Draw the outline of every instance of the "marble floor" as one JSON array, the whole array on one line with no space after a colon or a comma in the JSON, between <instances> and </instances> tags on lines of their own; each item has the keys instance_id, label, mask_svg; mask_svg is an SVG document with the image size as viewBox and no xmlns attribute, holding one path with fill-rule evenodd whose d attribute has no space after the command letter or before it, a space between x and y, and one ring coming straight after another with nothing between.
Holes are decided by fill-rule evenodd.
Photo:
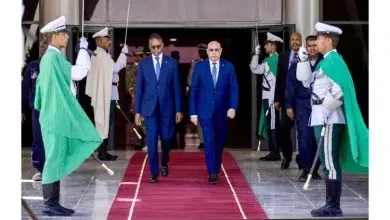
<instances>
[{"instance_id":1,"label":"marble floor","mask_svg":"<svg viewBox=\"0 0 390 220\"><path fill-rule=\"evenodd\" d=\"M31 183L31 178L35 172L31 167L29 149L23 149L22 154L22 195L40 219L78 219L83 220L92 219L96 220L105 219L107 215L129 160L133 155L135 151L128 150L116 151L115 154L119 155L119 160L106 163L115 173L112 177L98 164L93 159L89 159L76 171L61 182L61 202L64 206L75 209L76 213L73 217L62 218L41 216L42 200L42 194L39 189L40 185ZM323 205L325 194L323 181L312 181L307 192L302 189L304 183L297 182L299 172L294 161L288 170L280 170L280 162L262 162L258 160L259 155L264 155L268 152L258 152L250 150L243 150L227 149L235 158L257 198L258 202L262 205L270 219L311 218L310 211ZM368 218L368 176L350 176L344 176L343 192L341 200L345 218ZM22 210L23 219L29 219L27 212ZM198 151L195 146L183 151Z\"/></svg>"}]
</instances>

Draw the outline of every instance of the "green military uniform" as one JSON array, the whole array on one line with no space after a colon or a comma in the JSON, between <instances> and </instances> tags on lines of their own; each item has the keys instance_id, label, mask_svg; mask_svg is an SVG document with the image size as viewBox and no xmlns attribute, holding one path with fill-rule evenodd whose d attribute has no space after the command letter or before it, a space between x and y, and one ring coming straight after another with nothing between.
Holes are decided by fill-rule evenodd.
<instances>
[{"instance_id":1,"label":"green military uniform","mask_svg":"<svg viewBox=\"0 0 390 220\"><path fill-rule=\"evenodd\" d=\"M324 170L326 185L326 205L311 212L312 217L334 217L343 215L340 205L340 200L342 189L342 172L357 173L368 173L368 129L364 122L358 105L352 78L348 68L342 57L334 49L324 53L324 58L320 63L313 75L306 78L311 82L312 98L312 105L311 126L314 127L316 139L318 143L322 134L324 136L320 151L320 160ZM319 37L321 36L337 38L342 32L340 28L317 22L316 27ZM324 133L322 133L324 126L325 128ZM304 84L309 85L301 80Z\"/></svg>"},{"instance_id":2,"label":"green military uniform","mask_svg":"<svg viewBox=\"0 0 390 220\"><path fill-rule=\"evenodd\" d=\"M138 62L139 63L142 59L127 68L126 71L126 79L125 77L126 85L126 91L128 91L131 89L135 92L136 81L136 77L138 69ZM141 126L142 131L141 131L138 129L137 129L143 138L140 142L136 142L135 146L142 146L144 145L145 133L145 127L143 122ZM144 47L137 47L134 52L134 55L144 55ZM134 99L131 95L131 105L134 106Z\"/></svg>"},{"instance_id":3,"label":"green military uniform","mask_svg":"<svg viewBox=\"0 0 390 220\"><path fill-rule=\"evenodd\" d=\"M138 64L135 63L127 68L126 69L126 75L125 79L126 89L128 92L131 87L134 91L135 89L136 74L138 70ZM134 54L135 55L142 55L145 53L143 52L144 48L143 47L139 47L135 49Z\"/></svg>"},{"instance_id":4,"label":"green military uniform","mask_svg":"<svg viewBox=\"0 0 390 220\"><path fill-rule=\"evenodd\" d=\"M187 79L187 83L189 87L191 86L191 82L193 73L194 67L196 63L201 61L204 59L197 59L192 62ZM198 138L200 139L200 148L203 148L204 142L204 140L202 130L200 124L198 123L196 127L197 127ZM198 50L205 50L207 49L207 45L203 44L198 44Z\"/></svg>"}]
</instances>

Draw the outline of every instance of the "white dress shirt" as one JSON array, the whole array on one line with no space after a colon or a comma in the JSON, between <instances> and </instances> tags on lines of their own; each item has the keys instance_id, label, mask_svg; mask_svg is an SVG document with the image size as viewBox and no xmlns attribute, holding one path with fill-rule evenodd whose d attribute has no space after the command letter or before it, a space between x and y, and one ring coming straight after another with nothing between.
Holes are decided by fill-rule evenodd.
<instances>
[{"instance_id":1,"label":"white dress shirt","mask_svg":"<svg viewBox=\"0 0 390 220\"><path fill-rule=\"evenodd\" d=\"M156 71L156 63L157 65L156 57L158 56L152 55L153 61L154 70ZM158 57L159 62L160 66L160 72L161 70L162 60L163 54L161 53Z\"/></svg>"},{"instance_id":2,"label":"white dress shirt","mask_svg":"<svg viewBox=\"0 0 390 220\"><path fill-rule=\"evenodd\" d=\"M210 72L212 73L214 67L213 63L216 63L216 81L218 81L219 72L220 66L220 60L218 60L214 62L210 60L209 59L210 67Z\"/></svg>"}]
</instances>

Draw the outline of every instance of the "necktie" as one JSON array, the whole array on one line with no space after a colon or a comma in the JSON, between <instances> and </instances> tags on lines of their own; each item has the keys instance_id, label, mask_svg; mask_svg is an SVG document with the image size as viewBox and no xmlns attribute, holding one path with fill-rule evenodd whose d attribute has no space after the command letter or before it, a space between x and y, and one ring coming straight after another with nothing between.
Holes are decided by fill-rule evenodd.
<instances>
[{"instance_id":1,"label":"necktie","mask_svg":"<svg viewBox=\"0 0 390 220\"><path fill-rule=\"evenodd\" d=\"M159 57L155 57L156 61L156 66L155 71L156 69L155 73L156 71L156 77L158 81L159 79L160 69L161 67L159 61Z\"/></svg>"},{"instance_id":2,"label":"necktie","mask_svg":"<svg viewBox=\"0 0 390 220\"><path fill-rule=\"evenodd\" d=\"M214 86L216 86L217 77L216 79L217 74L216 63L213 63L212 73L213 83L214 81Z\"/></svg>"}]
</instances>

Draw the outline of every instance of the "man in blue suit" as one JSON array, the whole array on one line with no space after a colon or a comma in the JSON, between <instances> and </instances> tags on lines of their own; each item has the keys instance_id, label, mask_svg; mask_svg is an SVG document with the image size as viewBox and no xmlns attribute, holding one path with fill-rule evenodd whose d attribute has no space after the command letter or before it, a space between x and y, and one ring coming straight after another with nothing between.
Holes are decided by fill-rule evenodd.
<instances>
[{"instance_id":1,"label":"man in blue suit","mask_svg":"<svg viewBox=\"0 0 390 220\"><path fill-rule=\"evenodd\" d=\"M150 56L141 61L138 68L136 79L135 104L135 124L141 126L141 114L144 118L146 131L148 151L148 157L151 175L150 183L157 183L159 172L158 146L157 146L159 135L162 144L161 173L163 176L167 176L169 171L168 167L169 153L172 143L175 122L178 123L182 120L183 114L182 115L181 91L177 61L170 57L162 54L164 44L161 36L157 34L152 34L149 38L149 46L152 52L152 56Z\"/></svg>"},{"instance_id":2,"label":"man in blue suit","mask_svg":"<svg viewBox=\"0 0 390 220\"><path fill-rule=\"evenodd\" d=\"M315 71L316 67L323 58L318 52L316 46L316 36L308 36L306 39L306 51L304 48L300 48L299 53L299 63L294 62L289 69L287 78L285 96L285 102L284 100L287 115L292 120L296 120L298 135L298 141L299 153L296 158L299 169L303 170L297 181L306 182L316 155L317 148L317 144L315 140L314 130L313 127L309 126L309 122L312 110L311 101L311 97L312 95L310 89L305 87L299 79L299 75L308 72L311 74ZM319 181L321 177L317 172L321 162L318 160L312 178Z\"/></svg>"},{"instance_id":3,"label":"man in blue suit","mask_svg":"<svg viewBox=\"0 0 390 220\"><path fill-rule=\"evenodd\" d=\"M219 178L219 174L222 162L222 157L227 130L227 126L228 118L233 119L238 106L239 92L234 66L228 61L221 59L222 48L219 42L213 41L208 44L207 49L208 59L199 62L195 64L190 89L190 115L192 123L196 125L199 122L203 132L204 140L204 149L207 168L209 175L208 181L214 185Z\"/></svg>"}]
</instances>

